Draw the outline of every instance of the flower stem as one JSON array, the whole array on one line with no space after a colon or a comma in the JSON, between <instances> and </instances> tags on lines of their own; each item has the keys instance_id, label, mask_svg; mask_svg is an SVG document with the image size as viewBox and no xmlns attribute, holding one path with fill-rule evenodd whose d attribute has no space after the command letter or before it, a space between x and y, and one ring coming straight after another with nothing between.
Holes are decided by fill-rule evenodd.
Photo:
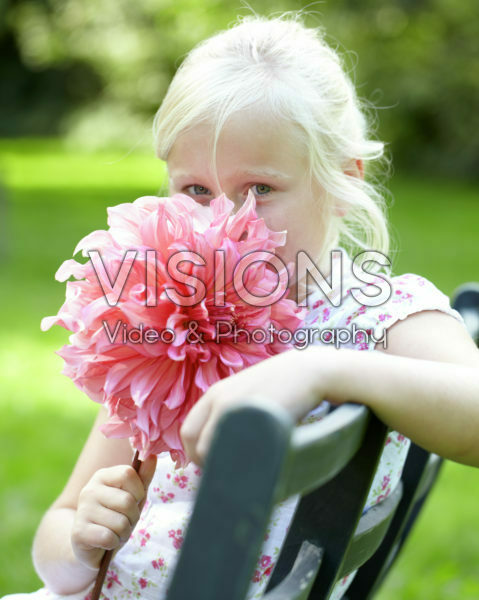
<instances>
[{"instance_id":1,"label":"flower stem","mask_svg":"<svg viewBox=\"0 0 479 600\"><path fill-rule=\"evenodd\" d=\"M112 557L115 550L107 550L102 558L97 576L90 600L97 600L99 599L104 580ZM137 449L132 462L132 466L138 473L142 461L138 459L139 453Z\"/></svg>"}]
</instances>

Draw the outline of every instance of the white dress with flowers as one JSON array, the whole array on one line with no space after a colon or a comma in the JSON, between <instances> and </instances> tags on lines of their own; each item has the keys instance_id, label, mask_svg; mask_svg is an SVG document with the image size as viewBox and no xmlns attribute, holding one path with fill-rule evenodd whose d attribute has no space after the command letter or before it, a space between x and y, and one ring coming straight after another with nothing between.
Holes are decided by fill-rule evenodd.
<instances>
[{"instance_id":1,"label":"white dress with flowers","mask_svg":"<svg viewBox=\"0 0 479 600\"><path fill-rule=\"evenodd\" d=\"M125 600L135 598L150 600L162 600L166 598L168 587L183 541L201 478L201 470L193 463L177 471L168 451L158 455L157 469L149 488L146 502L140 518L129 540L114 557L108 570L101 597L110 600ZM372 307L359 305L350 293L350 287L360 287L360 283L351 277L343 283L343 299L339 306L332 306L318 288L308 298L309 309L306 326L323 331L322 340L317 335L314 343L333 343L333 330L357 328L355 339L341 343L340 347L372 351L376 345L371 333L378 339L382 330L414 313L425 310L438 310L451 315L463 323L461 316L450 307L448 297L423 277L410 273L391 278L392 294L382 306ZM299 499L295 496L276 505L270 520L252 578L246 600L261 598L277 559ZM390 432L365 507L365 511L389 495L398 483L411 440L396 432ZM50 591L45 587L31 593L12 594L3 598L7 600L88 600L90 587L75 594L61 596ZM337 582L331 598L337 600L341 598L354 577L354 572ZM329 405L324 402L301 420L304 424L324 417ZM348 274L347 262L344 275Z\"/></svg>"}]
</instances>

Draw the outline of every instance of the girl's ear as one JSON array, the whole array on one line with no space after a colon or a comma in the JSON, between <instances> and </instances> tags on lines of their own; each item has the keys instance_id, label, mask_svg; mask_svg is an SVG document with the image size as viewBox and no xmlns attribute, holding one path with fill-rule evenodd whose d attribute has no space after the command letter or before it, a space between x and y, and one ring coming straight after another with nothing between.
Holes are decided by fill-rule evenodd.
<instances>
[{"instance_id":1,"label":"girl's ear","mask_svg":"<svg viewBox=\"0 0 479 600\"><path fill-rule=\"evenodd\" d=\"M362 159L356 159L352 161L344 171L345 174L363 179L364 179L364 164Z\"/></svg>"},{"instance_id":2,"label":"girl's ear","mask_svg":"<svg viewBox=\"0 0 479 600\"><path fill-rule=\"evenodd\" d=\"M344 170L344 174L364 179L364 165L362 159L356 159L353 161L351 161L350 165ZM334 215L338 217L344 217L347 213L347 208L343 207L338 204L336 204L333 210Z\"/></svg>"},{"instance_id":3,"label":"girl's ear","mask_svg":"<svg viewBox=\"0 0 479 600\"><path fill-rule=\"evenodd\" d=\"M347 213L348 212L347 209L337 204L336 204L333 209L333 214L338 217L344 217Z\"/></svg>"},{"instance_id":4,"label":"girl's ear","mask_svg":"<svg viewBox=\"0 0 479 600\"><path fill-rule=\"evenodd\" d=\"M356 159L356 161L355 162L361 179L364 179L364 164L362 159Z\"/></svg>"}]
</instances>

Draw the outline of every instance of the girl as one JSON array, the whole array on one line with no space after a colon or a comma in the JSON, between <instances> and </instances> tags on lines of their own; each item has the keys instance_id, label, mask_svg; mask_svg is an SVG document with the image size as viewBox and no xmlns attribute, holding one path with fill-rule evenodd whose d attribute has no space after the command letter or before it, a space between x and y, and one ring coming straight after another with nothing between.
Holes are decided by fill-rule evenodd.
<instances>
[{"instance_id":1,"label":"girl","mask_svg":"<svg viewBox=\"0 0 479 600\"><path fill-rule=\"evenodd\" d=\"M213 384L188 414L180 430L185 449L193 463L177 472L167 452L146 460L137 475L130 465L133 454L128 439L105 439L98 429L108 416L102 406L68 483L41 521L32 547L35 567L46 586L34 593L7 595L8 600L87 599L105 549L116 549L102 590L107 598L121 600L132 597L164 599L190 516L214 428L222 412L231 404L258 392L285 407L299 424L320 418L327 411L328 401L315 406L314 398L322 397L337 404L353 400L367 404L391 429L365 510L388 495L398 483L410 440L451 460L479 467L479 353L466 331L460 315L450 307L447 297L421 275L407 274L390 278L392 292L383 304L374 306L374 286L361 285L351 271L355 253L371 249L388 254L388 230L381 196L364 176L366 162L381 158L384 144L369 139L367 123L352 85L336 53L326 44L318 30L306 28L298 18L248 17L193 48L177 72L154 120L157 154L168 164L169 194L184 193L205 204L223 191L239 208L249 192L254 193L258 215L275 231L287 230L287 243L278 253L286 264L301 250L308 253L326 279L333 270L329 251L339 248L344 277L327 298L316 285L308 287L305 277L293 279L290 294L297 302L307 301L309 327L327 328L329 334L302 349L289 350ZM247 598L261 598L298 500L295 496L275 507ZM329 344L335 332L355 327L356 334L337 347ZM354 572L336 584L332 598L341 598L353 578Z\"/></svg>"}]
</instances>

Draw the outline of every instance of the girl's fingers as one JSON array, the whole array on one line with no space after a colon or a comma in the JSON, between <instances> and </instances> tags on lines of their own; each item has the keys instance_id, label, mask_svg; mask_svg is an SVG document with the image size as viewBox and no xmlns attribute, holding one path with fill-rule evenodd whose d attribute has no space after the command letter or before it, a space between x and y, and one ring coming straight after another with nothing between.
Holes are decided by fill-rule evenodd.
<instances>
[{"instance_id":1,"label":"girl's fingers","mask_svg":"<svg viewBox=\"0 0 479 600\"><path fill-rule=\"evenodd\" d=\"M97 499L100 505L107 509L123 515L127 517L132 525L133 526L138 521L140 514L140 508L134 496L125 490L114 488L107 486L102 486L98 492Z\"/></svg>"},{"instance_id":2,"label":"girl's fingers","mask_svg":"<svg viewBox=\"0 0 479 600\"><path fill-rule=\"evenodd\" d=\"M211 413L210 417L207 421L200 434L196 444L195 451L195 455L199 462L195 461L199 466L203 466L205 460L210 447L215 428L218 420L215 414Z\"/></svg>"},{"instance_id":3,"label":"girl's fingers","mask_svg":"<svg viewBox=\"0 0 479 600\"><path fill-rule=\"evenodd\" d=\"M98 560L101 553L92 551L96 549L112 550L120 545L121 541L119 536L116 533L100 524L89 522L81 525L81 529L73 528L72 533L72 545L74 549L74 553L79 557L82 562L89 562Z\"/></svg>"},{"instance_id":4,"label":"girl's fingers","mask_svg":"<svg viewBox=\"0 0 479 600\"><path fill-rule=\"evenodd\" d=\"M201 432L210 414L211 408L211 395L204 394L190 410L183 423L180 429L180 436L186 453L195 463L199 465L199 458L196 452L196 445Z\"/></svg>"},{"instance_id":5,"label":"girl's fingers","mask_svg":"<svg viewBox=\"0 0 479 600\"><path fill-rule=\"evenodd\" d=\"M157 455L150 455L141 463L138 474L144 486L145 490L147 490L156 471L157 459Z\"/></svg>"},{"instance_id":6,"label":"girl's fingers","mask_svg":"<svg viewBox=\"0 0 479 600\"><path fill-rule=\"evenodd\" d=\"M131 465L116 465L116 466L99 469L96 473L95 476L99 482L107 486L122 489L130 493L135 499L137 503L143 500L146 492L144 485L138 474Z\"/></svg>"},{"instance_id":7,"label":"girl's fingers","mask_svg":"<svg viewBox=\"0 0 479 600\"><path fill-rule=\"evenodd\" d=\"M156 470L157 462L157 455L151 455L147 457L147 459L140 464L139 475L145 487L146 492L145 496L138 506L140 515L142 511L144 506L147 499L147 491L150 484L154 476Z\"/></svg>"},{"instance_id":8,"label":"girl's fingers","mask_svg":"<svg viewBox=\"0 0 479 600\"><path fill-rule=\"evenodd\" d=\"M116 539L106 534L101 535L105 535L108 543L114 542L114 546L112 548L128 540L132 530L136 523L131 523L128 517L121 513L112 510L103 506L98 506L91 518L90 524L91 523L102 527L113 533L116 537ZM100 545L103 549L106 546Z\"/></svg>"}]
</instances>

